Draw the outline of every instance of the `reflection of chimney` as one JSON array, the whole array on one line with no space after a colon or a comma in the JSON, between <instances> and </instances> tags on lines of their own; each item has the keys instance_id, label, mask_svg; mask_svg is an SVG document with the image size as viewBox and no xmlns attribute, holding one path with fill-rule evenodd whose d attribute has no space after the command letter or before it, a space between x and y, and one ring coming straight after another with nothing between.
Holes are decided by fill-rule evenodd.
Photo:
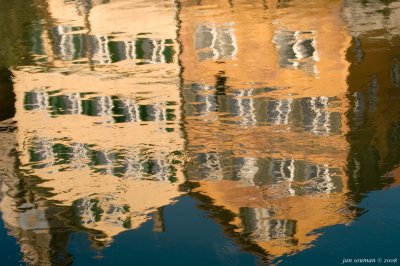
<instances>
[{"instance_id":1,"label":"reflection of chimney","mask_svg":"<svg viewBox=\"0 0 400 266\"><path fill-rule=\"evenodd\" d=\"M153 231L156 232L165 232L164 220L163 213L163 207L159 207L155 213L154 212L153 219Z\"/></svg>"},{"instance_id":2,"label":"reflection of chimney","mask_svg":"<svg viewBox=\"0 0 400 266\"><path fill-rule=\"evenodd\" d=\"M226 86L227 80L228 79L225 75L225 73L224 71L220 71L215 77L216 77L216 86L217 95L225 95L225 92L227 88L227 84Z\"/></svg>"}]
</instances>

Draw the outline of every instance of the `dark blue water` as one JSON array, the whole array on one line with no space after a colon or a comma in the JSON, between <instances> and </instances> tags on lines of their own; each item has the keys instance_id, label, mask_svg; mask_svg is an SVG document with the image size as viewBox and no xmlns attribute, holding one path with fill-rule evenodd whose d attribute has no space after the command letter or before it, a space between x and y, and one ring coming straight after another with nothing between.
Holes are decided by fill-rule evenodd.
<instances>
[{"instance_id":1,"label":"dark blue water","mask_svg":"<svg viewBox=\"0 0 400 266\"><path fill-rule=\"evenodd\" d=\"M9 235L8 230L4 227L4 223L2 222L1 222L1 226L0 237L2 245L1 252L0 254L2 259L2 265L21 265L22 263L22 253L21 255L20 249L16 240L14 237Z\"/></svg>"},{"instance_id":2,"label":"dark blue water","mask_svg":"<svg viewBox=\"0 0 400 266\"><path fill-rule=\"evenodd\" d=\"M243 252L237 244L232 239L228 238L224 235L223 228L214 222L205 211L198 209L196 201L189 197L182 197L176 204L164 207L165 229L164 233L158 233L154 232L152 222L146 222L140 229L126 232L116 237L112 245L106 248L99 253L90 248L89 243L86 236L79 233L71 235L71 243L68 249L71 254L73 254L75 263L83 265L125 265L133 262L139 265L252 265L256 265L258 259L249 252Z\"/></svg>"},{"instance_id":3,"label":"dark blue water","mask_svg":"<svg viewBox=\"0 0 400 266\"><path fill-rule=\"evenodd\" d=\"M323 234L317 241L313 243L314 247L292 256L279 258L283 260L282 265L298 265L313 264L336 265L341 264L344 259L375 259L378 264L378 259L396 259L399 253L399 246L395 244L399 242L399 235L400 229L396 225L399 219L398 214L393 213L393 210L399 210L399 205L398 196L399 188L393 188L393 189L381 191L375 191L371 193L358 205L368 211L359 218L348 225L339 225L333 226L316 231Z\"/></svg>"},{"instance_id":4,"label":"dark blue water","mask_svg":"<svg viewBox=\"0 0 400 266\"><path fill-rule=\"evenodd\" d=\"M68 251L73 254L75 263L82 265L126 265L133 261L139 265L258 265L266 263L256 257L252 253L244 251L237 243L225 235L222 228L214 223L207 213L196 208L196 201L187 197L183 197L175 204L164 209L167 230L162 234L152 233L152 225L149 221L138 230L127 232L116 238L112 246L105 249L99 254L89 247L89 243L86 236L79 234L72 234L71 239L72 244ZM398 199L399 187L385 191L372 192L359 206L369 211L358 219L347 225L337 225L316 231L323 235L313 243L313 247L295 255L278 258L275 262L281 261L279 265L337 265L342 263L344 259L396 259L399 251L398 245L400 229L397 225L400 217L392 211L399 209L400 205ZM389 247L388 243L394 243Z\"/></svg>"}]
</instances>

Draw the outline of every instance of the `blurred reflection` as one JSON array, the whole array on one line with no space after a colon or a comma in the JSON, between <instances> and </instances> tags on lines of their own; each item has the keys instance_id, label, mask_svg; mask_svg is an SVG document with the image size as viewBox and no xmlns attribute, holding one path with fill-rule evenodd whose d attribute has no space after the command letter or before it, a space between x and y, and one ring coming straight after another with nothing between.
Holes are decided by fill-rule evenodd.
<instances>
[{"instance_id":1,"label":"blurred reflection","mask_svg":"<svg viewBox=\"0 0 400 266\"><path fill-rule=\"evenodd\" d=\"M195 43L195 49L198 50L197 54L200 61L208 59L218 60L223 59L228 59L233 58L236 53L237 46L233 29L232 25L228 24L226 25L222 25L218 27L213 25L201 25L197 26L196 30Z\"/></svg>"},{"instance_id":2,"label":"blurred reflection","mask_svg":"<svg viewBox=\"0 0 400 266\"><path fill-rule=\"evenodd\" d=\"M75 33L83 30L85 28L64 26L58 26L51 30L54 43L54 50L57 57L64 61L84 59L89 52L91 52L92 62L100 64L114 63L119 61L136 59L140 63L172 63L175 52L173 49L173 39L153 40L146 38L138 38L134 40L118 41L113 41L113 36L89 35L89 43L85 45L84 41L85 34L81 33Z\"/></svg>"},{"instance_id":3,"label":"blurred reflection","mask_svg":"<svg viewBox=\"0 0 400 266\"><path fill-rule=\"evenodd\" d=\"M154 233L168 232L163 206L174 204L184 192L197 200L199 208L207 212L214 222L220 224L224 233L243 249L267 260L298 252L310 247L319 236L315 231L328 226L351 223L362 212L355 205L371 190L381 189L399 182L399 112L398 107L400 76L398 17L400 8L398 1L315 1L311 3L297 0L222 1L86 0L66 1L45 0L33 3L34 10L30 16L16 21L15 28L23 60L12 57L13 49L8 46L1 58L9 68L4 68L0 86L8 104L0 116L1 151L1 179L0 209L5 226L20 244L24 262L35 265L70 265L75 259L68 248L76 232L85 232L93 249L99 254L104 247L112 245L114 237L128 230L141 228L152 218ZM27 23L33 30L23 29Z\"/></svg>"},{"instance_id":4,"label":"blurred reflection","mask_svg":"<svg viewBox=\"0 0 400 266\"><path fill-rule=\"evenodd\" d=\"M200 2L203 8L189 1L184 1L181 13L182 21L182 42L185 48L182 53L182 63L186 66L183 75L187 84L184 88L185 116L187 123L188 148L192 162L188 169L188 179L199 182L199 187L193 192L206 195L239 218L230 221L241 233L243 239L248 237L272 257L304 249L317 237L311 232L325 226L349 222L358 212L352 207L354 196L348 197L349 189L353 189L352 181L347 178L349 167L346 157L357 159L353 154L354 144L360 136L353 133L353 119L346 95L348 79L353 77L353 67L363 75L355 80L363 80L367 75L360 65L354 66L347 64L345 50L350 44L352 29L348 32L344 30L345 25L341 20L341 2L316 2L310 5L293 0L285 7L267 3L268 10L257 9L261 3L233 5L218 1L218 8L208 8L205 1ZM190 39L195 25L202 25L206 21L231 25L237 46L235 57L213 58L214 62L193 61ZM355 94L360 111L368 108L370 113L376 113L380 86L377 76L371 73L372 78L367 87L366 96ZM224 94L219 93L218 82L209 78L224 72ZM393 165L374 175L377 179L392 169ZM395 65L391 72L392 84L396 84ZM377 157L361 152L369 160ZM370 100L368 106L362 102L367 96ZM377 65L372 58L367 64ZM363 124L363 130L371 130ZM293 13L283 8L292 8ZM363 45L359 36L358 45ZM359 23L352 17L354 25ZM209 12L205 16L204 8ZM373 166L369 161L365 165Z\"/></svg>"},{"instance_id":5,"label":"blurred reflection","mask_svg":"<svg viewBox=\"0 0 400 266\"><path fill-rule=\"evenodd\" d=\"M74 260L67 252L69 233L85 231L96 249L111 243L113 237L125 230L137 228L147 220L163 206L174 202L181 193L178 188L183 181L182 167L183 161L183 140L180 131L180 121L177 52L174 16L177 11L173 3L150 1L145 6L139 1L64 1L45 1L46 16L41 28L33 33L38 49L34 50L36 62L30 66L19 67L13 71L17 110L14 118L18 126L14 147L17 151L18 177L19 182L25 183L32 179L39 180L30 185L21 187L34 195L25 201L21 197L20 189L4 183L5 191L14 191L14 196L2 198L2 205L15 207L2 209L3 219L20 243L25 262L33 264L50 265L61 263L68 265ZM41 239L37 244L24 240L25 231ZM64 231L63 240L57 239L57 227ZM145 28L135 14L148 21ZM158 21L157 15L168 19ZM22 200L23 203L8 203Z\"/></svg>"},{"instance_id":6,"label":"blurred reflection","mask_svg":"<svg viewBox=\"0 0 400 266\"><path fill-rule=\"evenodd\" d=\"M200 5L190 1L182 1L181 18L182 22L181 41L185 48L182 52L183 74L185 83L183 91L188 149L191 161L187 169L188 179L198 183L197 187L192 193L205 195L213 200L215 205L223 207L238 217L228 222L239 230L239 242L249 239L271 257L279 256L306 248L317 237L311 231L325 226L349 222L355 215L350 211L346 211L352 203L347 200L347 177L344 171L348 146L345 135L348 131L346 115L347 105L345 96L348 63L346 61L344 49L349 45L350 37L340 22L340 2L318 2L308 5L299 1L290 1L290 7L297 12L288 12L289 3L256 2L251 4L244 1L231 5L222 1L213 2L201 1ZM207 56L200 57L199 43L204 44L201 48L220 42L215 36L228 36L210 28L205 29L205 25L229 25L230 38L224 37L234 44L234 55L226 56L209 48ZM267 4L268 9L260 9L261 4ZM317 21L323 21L324 30L320 25ZM223 73L224 83L219 82ZM341 38L333 38L333 32ZM308 17L299 21L298 17Z\"/></svg>"},{"instance_id":7,"label":"blurred reflection","mask_svg":"<svg viewBox=\"0 0 400 266\"><path fill-rule=\"evenodd\" d=\"M274 99L265 98L261 96L264 93L272 92L273 88L263 88L239 89L231 91L225 95L219 95L217 86L194 84L184 86L184 93L185 99L188 103L185 106L188 115L195 116L193 119L206 121L217 114L214 112L220 112L221 123L236 124L243 126L282 125L286 125L296 127L300 130L309 131L317 135L329 135L341 133L341 114L339 110L335 111L329 106L340 105L340 100L335 97L329 98L325 96L300 98ZM190 104L191 100L195 104Z\"/></svg>"},{"instance_id":8,"label":"blurred reflection","mask_svg":"<svg viewBox=\"0 0 400 266\"><path fill-rule=\"evenodd\" d=\"M316 63L319 59L316 40L314 36L316 32L303 32L283 31L279 30L275 32L273 40L277 47L279 55L279 67L286 68L301 69L309 73L315 75L319 73L316 67Z\"/></svg>"},{"instance_id":9,"label":"blurred reflection","mask_svg":"<svg viewBox=\"0 0 400 266\"><path fill-rule=\"evenodd\" d=\"M399 114L398 102L399 98L397 76L398 71L400 34L398 25L400 13L399 1L366 1L366 3L345 1L343 15L353 39L352 44L348 51L348 58L352 62L348 79L349 88L347 96L350 104L348 114L350 132L347 137L351 147L348 157L348 168L349 184L355 198L359 199L371 190L381 189L393 182L398 182L395 174L386 174L398 166L399 162L398 136Z\"/></svg>"}]
</instances>

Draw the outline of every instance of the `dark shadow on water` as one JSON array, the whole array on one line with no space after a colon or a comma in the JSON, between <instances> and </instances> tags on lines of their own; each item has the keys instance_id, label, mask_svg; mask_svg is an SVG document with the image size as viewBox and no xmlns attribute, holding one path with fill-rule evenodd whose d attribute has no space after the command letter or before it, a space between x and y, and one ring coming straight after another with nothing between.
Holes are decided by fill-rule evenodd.
<instances>
[{"instance_id":1,"label":"dark shadow on water","mask_svg":"<svg viewBox=\"0 0 400 266\"><path fill-rule=\"evenodd\" d=\"M15 113L15 95L13 91L13 89L12 74L10 70L4 67L0 67L0 121L8 119L14 117Z\"/></svg>"}]
</instances>

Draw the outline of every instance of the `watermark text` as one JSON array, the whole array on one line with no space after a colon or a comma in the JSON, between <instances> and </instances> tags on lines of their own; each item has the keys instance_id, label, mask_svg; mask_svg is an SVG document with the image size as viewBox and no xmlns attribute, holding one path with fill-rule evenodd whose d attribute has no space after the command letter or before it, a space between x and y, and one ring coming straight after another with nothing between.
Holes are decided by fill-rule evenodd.
<instances>
[{"instance_id":1,"label":"watermark text","mask_svg":"<svg viewBox=\"0 0 400 266\"><path fill-rule=\"evenodd\" d=\"M397 264L399 263L398 258L343 258L341 264Z\"/></svg>"}]
</instances>

